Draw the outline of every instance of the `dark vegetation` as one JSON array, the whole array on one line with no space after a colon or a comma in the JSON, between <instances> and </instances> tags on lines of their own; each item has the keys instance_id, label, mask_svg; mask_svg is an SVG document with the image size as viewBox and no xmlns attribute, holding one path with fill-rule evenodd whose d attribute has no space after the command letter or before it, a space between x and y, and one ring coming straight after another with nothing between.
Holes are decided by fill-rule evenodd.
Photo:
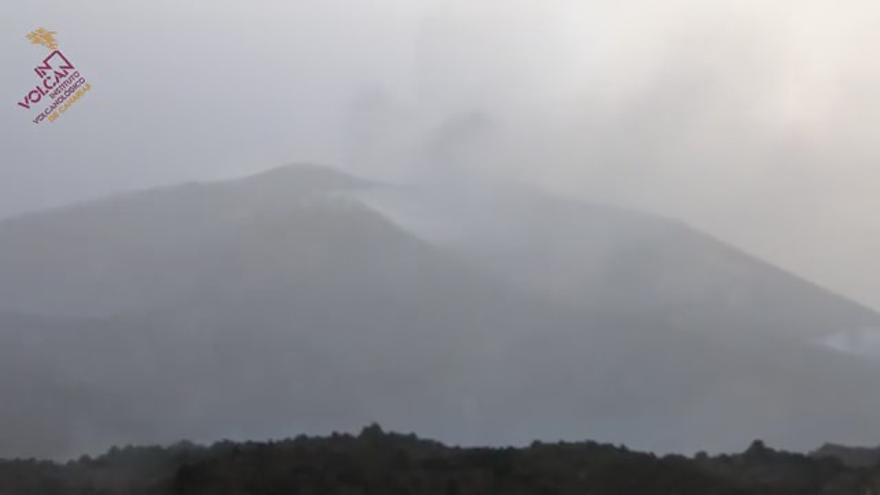
<instances>
[{"instance_id":1,"label":"dark vegetation","mask_svg":"<svg viewBox=\"0 0 880 495\"><path fill-rule=\"evenodd\" d=\"M813 456L818 458L825 457L835 458L852 467L862 467L866 468L875 466L880 464L880 447L871 448L861 447L851 447L835 444L827 443L812 453Z\"/></svg>"},{"instance_id":2,"label":"dark vegetation","mask_svg":"<svg viewBox=\"0 0 880 495\"><path fill-rule=\"evenodd\" d=\"M236 443L225 440L207 448L184 442L168 447L118 447L97 458L84 457L64 464L33 460L0 461L0 495L107 494L431 494L443 495L470 494L793 494L880 494L880 467L854 467L834 457L807 456L773 450L757 440L742 454L713 456L700 453L692 458L676 455L661 456L630 451L623 447L591 442L569 443L534 443L526 448L467 448L449 447L411 435L386 433L375 425L365 428L359 435L337 434L324 438L299 437L285 441Z\"/></svg>"}]
</instances>

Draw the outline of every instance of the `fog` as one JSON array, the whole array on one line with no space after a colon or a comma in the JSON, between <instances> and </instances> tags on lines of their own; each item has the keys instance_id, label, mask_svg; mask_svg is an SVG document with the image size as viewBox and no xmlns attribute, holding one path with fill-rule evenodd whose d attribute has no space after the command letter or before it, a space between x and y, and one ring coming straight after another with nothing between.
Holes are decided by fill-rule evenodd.
<instances>
[{"instance_id":1,"label":"fog","mask_svg":"<svg viewBox=\"0 0 880 495\"><path fill-rule=\"evenodd\" d=\"M260 1L67 2L39 0L3 3L0 17L3 111L0 120L5 152L0 167L0 212L2 216L151 185L238 175L293 161L325 162L363 176L403 181L492 179L532 183L572 196L627 205L681 219L856 299L880 308L880 279L867 276L880 244L876 160L880 148L873 133L880 122L880 64L875 57L880 9L873 2L569 1ZM29 86L42 48L30 45L23 36L39 25L58 32L60 44L95 88L76 108L52 125L33 125L25 111L13 104Z\"/></svg>"},{"instance_id":2,"label":"fog","mask_svg":"<svg viewBox=\"0 0 880 495\"><path fill-rule=\"evenodd\" d=\"M9 445L0 454L69 455L118 443L273 436L356 426L381 419L454 442L526 442L532 438L593 437L654 449L734 448L756 435L802 450L824 441L874 442L878 315L818 287L880 310L876 255L880 250L880 142L879 6L870 2L778 1L373 0L81 2L28 0L0 4L0 133L0 219L121 193L181 183L239 178L289 163L327 164L349 175L307 168L277 171L250 179L172 188L0 223L0 280L1 396L17 398L0 411ZM39 26L56 32L61 48L93 88L56 122L33 125L33 114L14 104L34 85L33 69L46 53L24 36ZM413 396L423 414L406 413Z\"/></svg>"}]
</instances>

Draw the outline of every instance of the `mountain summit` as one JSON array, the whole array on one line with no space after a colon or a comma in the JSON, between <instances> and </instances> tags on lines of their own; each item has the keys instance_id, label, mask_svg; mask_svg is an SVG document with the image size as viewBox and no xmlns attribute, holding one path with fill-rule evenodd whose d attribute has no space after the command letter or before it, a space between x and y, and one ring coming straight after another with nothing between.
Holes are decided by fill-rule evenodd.
<instances>
[{"instance_id":1,"label":"mountain summit","mask_svg":"<svg viewBox=\"0 0 880 495\"><path fill-rule=\"evenodd\" d=\"M605 206L573 203L522 190L506 195L387 186L315 166L291 166L236 180L156 189L24 216L0 224L0 456L60 456L117 444L269 437L352 428L376 420L398 430L421 431L446 441L467 444L521 444L535 439L594 438L656 450L740 449L744 438L763 438L772 444L804 449L828 440L851 443L880 442L878 363L869 358L839 352L822 344L825 337L880 327L879 315L674 221Z\"/></svg>"}]
</instances>

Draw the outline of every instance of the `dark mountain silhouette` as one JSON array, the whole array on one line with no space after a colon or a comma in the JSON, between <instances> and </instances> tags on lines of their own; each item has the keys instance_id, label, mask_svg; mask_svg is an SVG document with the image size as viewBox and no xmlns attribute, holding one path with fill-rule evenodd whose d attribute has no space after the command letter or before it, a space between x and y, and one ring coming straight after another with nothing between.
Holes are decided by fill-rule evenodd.
<instances>
[{"instance_id":1,"label":"dark mountain silhouette","mask_svg":"<svg viewBox=\"0 0 880 495\"><path fill-rule=\"evenodd\" d=\"M820 459L773 450L757 440L742 454L711 456L702 453L692 458L676 455L658 456L594 442L534 443L524 448L455 448L411 435L387 433L374 424L356 436L334 433L331 437L313 438L302 436L282 441L237 443L224 441L205 448L184 441L169 447L119 447L95 458L84 457L62 465L32 460L0 461L0 493L23 495L86 494L122 495L223 494L414 494L459 495L492 493L517 494L588 494L619 495L654 493L738 495L765 494L818 495L860 495L880 490L880 469L852 469L833 459Z\"/></svg>"},{"instance_id":2,"label":"dark mountain silhouette","mask_svg":"<svg viewBox=\"0 0 880 495\"><path fill-rule=\"evenodd\" d=\"M744 438L762 437L777 445L805 449L829 439L846 442L880 441L878 362L821 346L821 338L838 332L877 326L877 315L675 222L632 212L549 199L523 191L489 202L435 201L429 193L371 183L319 167L287 167L240 180L158 189L21 217L0 225L0 456L64 456L117 444L167 442L183 437L206 441L222 437L255 439L345 429L376 419L397 429L421 431L446 441L468 444L523 444L533 439L596 438L655 450L740 449ZM456 235L442 235L447 225L460 225Z\"/></svg>"},{"instance_id":3,"label":"dark mountain silhouette","mask_svg":"<svg viewBox=\"0 0 880 495\"><path fill-rule=\"evenodd\" d=\"M831 458L836 459L848 466L856 468L872 468L880 465L880 447L853 447L830 443L826 443L811 453L811 456L817 458Z\"/></svg>"}]
</instances>

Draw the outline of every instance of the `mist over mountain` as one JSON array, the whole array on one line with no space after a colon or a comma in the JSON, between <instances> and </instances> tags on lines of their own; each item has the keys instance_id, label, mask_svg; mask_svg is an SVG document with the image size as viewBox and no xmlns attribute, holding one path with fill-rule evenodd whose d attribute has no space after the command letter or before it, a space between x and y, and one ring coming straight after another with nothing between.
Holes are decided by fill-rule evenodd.
<instances>
[{"instance_id":1,"label":"mist over mountain","mask_svg":"<svg viewBox=\"0 0 880 495\"><path fill-rule=\"evenodd\" d=\"M238 180L155 189L23 216L0 224L0 456L68 456L119 444L231 438L254 439L352 429L371 421L461 444L523 444L535 439L590 438L663 451L740 450L754 437L793 449L808 449L825 442L880 443L879 360L826 345L835 336L871 333L880 327L879 315L679 223L642 213L548 197L528 189L493 190L392 186L352 177L318 166L289 166Z\"/></svg>"}]
</instances>

